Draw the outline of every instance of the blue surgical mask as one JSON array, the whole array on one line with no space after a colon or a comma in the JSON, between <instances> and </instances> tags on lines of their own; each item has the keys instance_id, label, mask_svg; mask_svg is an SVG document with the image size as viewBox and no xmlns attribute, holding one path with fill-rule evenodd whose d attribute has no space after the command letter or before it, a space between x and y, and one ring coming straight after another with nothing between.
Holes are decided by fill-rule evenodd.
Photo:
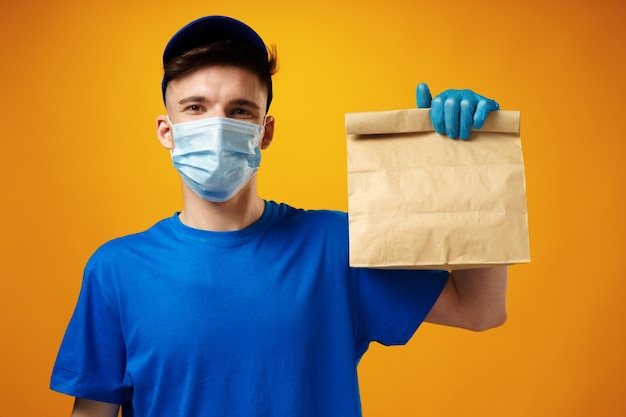
<instances>
[{"instance_id":1,"label":"blue surgical mask","mask_svg":"<svg viewBox=\"0 0 626 417\"><path fill-rule=\"evenodd\" d=\"M261 156L259 145L263 135L264 127L259 125L223 117L213 117L195 121L178 123L172 125L174 144L172 155L173 164L191 190L203 199L214 202L222 202L231 199L244 187L257 171L260 164Z\"/></svg>"}]
</instances>

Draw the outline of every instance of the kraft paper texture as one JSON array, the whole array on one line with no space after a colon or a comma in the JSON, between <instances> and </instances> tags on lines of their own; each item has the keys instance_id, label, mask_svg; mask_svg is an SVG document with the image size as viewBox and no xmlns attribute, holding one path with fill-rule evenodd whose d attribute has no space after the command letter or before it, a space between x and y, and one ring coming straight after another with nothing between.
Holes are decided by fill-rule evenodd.
<instances>
[{"instance_id":1,"label":"kraft paper texture","mask_svg":"<svg viewBox=\"0 0 626 417\"><path fill-rule=\"evenodd\" d=\"M450 139L435 132L429 116L429 109L410 109L384 112L349 113L345 116L347 137L350 246L350 265L356 267L416 269L459 269L530 262L525 178L520 135L520 111L498 111L490 113L482 130L473 130L469 140Z\"/></svg>"}]
</instances>

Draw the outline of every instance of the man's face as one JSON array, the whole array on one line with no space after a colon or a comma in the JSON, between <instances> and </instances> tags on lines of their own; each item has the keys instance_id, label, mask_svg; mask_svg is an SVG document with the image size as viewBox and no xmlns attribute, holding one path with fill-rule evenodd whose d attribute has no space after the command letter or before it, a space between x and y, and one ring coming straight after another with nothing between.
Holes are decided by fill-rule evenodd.
<instances>
[{"instance_id":1,"label":"man's face","mask_svg":"<svg viewBox=\"0 0 626 417\"><path fill-rule=\"evenodd\" d=\"M172 123L177 123L218 116L231 118L257 124L263 125L266 111L267 95L267 88L261 83L256 75L248 70L231 66L208 66L171 81L168 85L166 92L167 110Z\"/></svg>"}]
</instances>

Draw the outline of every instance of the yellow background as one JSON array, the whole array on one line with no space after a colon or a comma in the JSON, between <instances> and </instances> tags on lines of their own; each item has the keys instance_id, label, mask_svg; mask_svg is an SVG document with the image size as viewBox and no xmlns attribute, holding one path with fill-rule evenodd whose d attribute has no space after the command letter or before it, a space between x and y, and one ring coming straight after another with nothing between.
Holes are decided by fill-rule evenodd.
<instances>
[{"instance_id":1,"label":"yellow background","mask_svg":"<svg viewBox=\"0 0 626 417\"><path fill-rule=\"evenodd\" d=\"M624 188L626 7L620 0L440 1L371 0L263 1L106 1L38 1L4 2L0 16L1 89L0 219L0 388L2 416L68 415L72 399L47 390L51 367L78 293L83 265L94 250L108 239L144 229L182 207L178 180L168 153L156 142L154 118L162 111L160 89L162 48L173 33L188 21L205 14L227 14L240 18L258 30L267 42L277 44L282 66L274 81L276 98L270 113L277 118L276 140L265 153L259 181L263 197L307 208L347 209L344 112L413 108L415 84L426 81L434 94L448 88L469 88L500 101L502 108L520 110L527 179L532 263L510 268L509 322L502 328L479 334L425 324L406 347L384 348L373 345L360 366L364 416L625 416L626 286L622 266L625 254Z\"/></svg>"}]
</instances>

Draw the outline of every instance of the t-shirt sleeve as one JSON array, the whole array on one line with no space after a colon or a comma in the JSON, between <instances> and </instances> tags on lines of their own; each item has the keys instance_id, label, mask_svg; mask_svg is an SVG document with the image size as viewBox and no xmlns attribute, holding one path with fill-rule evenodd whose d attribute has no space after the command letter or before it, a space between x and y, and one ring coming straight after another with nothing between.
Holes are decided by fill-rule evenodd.
<instances>
[{"instance_id":1,"label":"t-shirt sleeve","mask_svg":"<svg viewBox=\"0 0 626 417\"><path fill-rule=\"evenodd\" d=\"M423 321L438 298L448 278L448 271L442 270L424 270L414 271L402 270L358 269L356 282L358 298L358 330L360 345L364 348L373 340L385 345L399 345L406 344Z\"/></svg>"},{"instance_id":2,"label":"t-shirt sleeve","mask_svg":"<svg viewBox=\"0 0 626 417\"><path fill-rule=\"evenodd\" d=\"M118 312L114 304L106 297L94 276L86 271L76 307L65 334L53 370L50 387L54 390L77 397L117 404L122 404L129 397L124 389L125 362L126 352Z\"/></svg>"}]
</instances>

